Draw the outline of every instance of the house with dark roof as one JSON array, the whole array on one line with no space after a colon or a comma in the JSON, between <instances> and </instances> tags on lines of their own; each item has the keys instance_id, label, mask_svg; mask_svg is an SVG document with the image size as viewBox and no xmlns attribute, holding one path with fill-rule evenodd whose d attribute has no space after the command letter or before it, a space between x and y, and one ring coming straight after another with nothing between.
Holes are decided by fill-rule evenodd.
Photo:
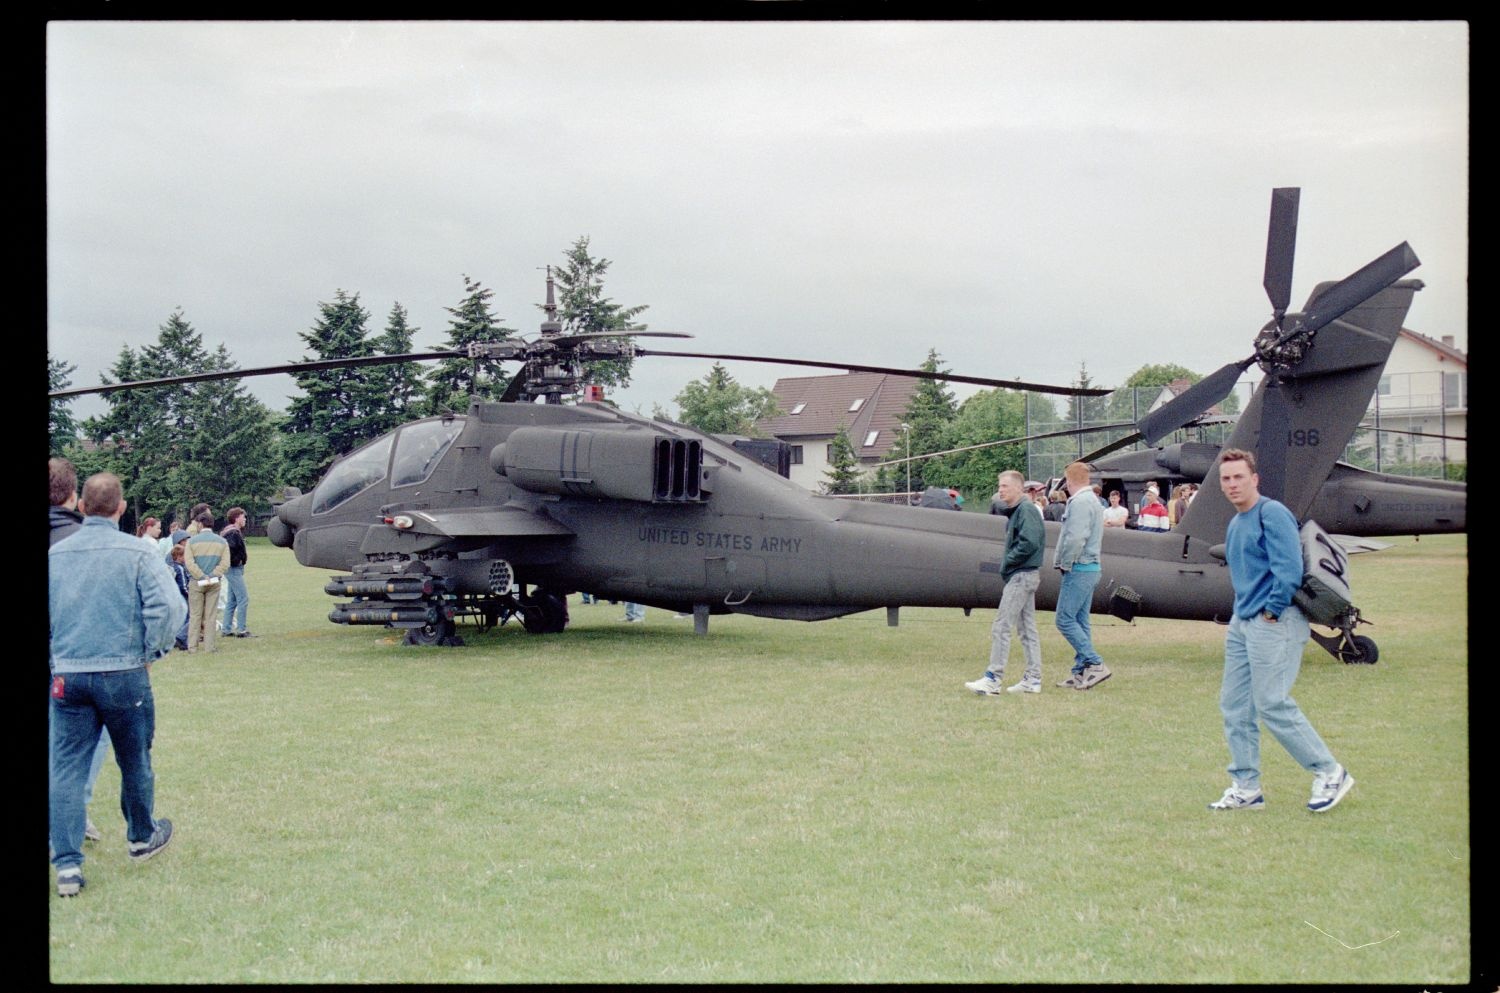
<instances>
[{"instance_id":1,"label":"house with dark roof","mask_svg":"<svg viewBox=\"0 0 1500 993\"><path fill-rule=\"evenodd\" d=\"M779 439L791 446L791 480L811 490L820 490L831 461L832 442L841 425L846 429L858 461L870 471L904 442L900 419L911 400L919 382L916 378L881 373L853 372L844 374L778 379L773 390L783 414L756 422L757 431Z\"/></svg>"}]
</instances>

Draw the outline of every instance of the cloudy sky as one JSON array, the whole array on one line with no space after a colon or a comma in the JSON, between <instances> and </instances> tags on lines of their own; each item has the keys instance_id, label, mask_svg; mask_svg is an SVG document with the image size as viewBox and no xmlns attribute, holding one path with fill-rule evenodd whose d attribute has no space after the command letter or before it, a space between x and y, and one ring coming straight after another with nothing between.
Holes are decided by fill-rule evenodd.
<instances>
[{"instance_id":1,"label":"cloudy sky","mask_svg":"<svg viewBox=\"0 0 1500 993\"><path fill-rule=\"evenodd\" d=\"M73 385L93 384L125 345L146 345L177 307L212 347L222 341L243 368L304 358L300 336L338 289L358 294L377 333L395 301L408 309L419 349L440 347L466 273L494 291L493 310L511 327L535 331L546 266L582 235L611 266L605 292L620 305L646 304L650 329L692 332L697 340L659 346L915 367L932 347L956 373L1068 383L1084 364L1095 384L1115 385L1144 363L1178 362L1203 374L1249 353L1252 336L1271 314L1261 283L1271 188L1302 186L1293 306L1320 280L1341 278L1404 239L1423 261L1408 327L1467 346L1469 35L1464 23L1127 23L51 22L47 35L48 352L76 366ZM709 369L708 361L644 357L619 403L648 413ZM752 386L818 370L737 363L731 373ZM290 377L246 381L273 409L285 406ZM72 407L82 417L104 408L87 397Z\"/></svg>"}]
</instances>

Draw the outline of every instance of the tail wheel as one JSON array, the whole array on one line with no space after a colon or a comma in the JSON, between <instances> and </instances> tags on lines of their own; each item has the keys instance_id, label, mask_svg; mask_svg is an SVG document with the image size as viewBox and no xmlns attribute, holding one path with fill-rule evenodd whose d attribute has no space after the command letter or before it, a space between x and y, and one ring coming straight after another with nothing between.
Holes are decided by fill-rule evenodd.
<instances>
[{"instance_id":1,"label":"tail wheel","mask_svg":"<svg viewBox=\"0 0 1500 993\"><path fill-rule=\"evenodd\" d=\"M1366 636L1353 636L1346 641L1339 651L1339 659L1347 664L1375 664L1378 660L1379 655L1378 648L1374 640Z\"/></svg>"},{"instance_id":2,"label":"tail wheel","mask_svg":"<svg viewBox=\"0 0 1500 993\"><path fill-rule=\"evenodd\" d=\"M414 646L462 645L462 640L456 637L454 622L448 619L418 627L407 629L402 644Z\"/></svg>"}]
</instances>

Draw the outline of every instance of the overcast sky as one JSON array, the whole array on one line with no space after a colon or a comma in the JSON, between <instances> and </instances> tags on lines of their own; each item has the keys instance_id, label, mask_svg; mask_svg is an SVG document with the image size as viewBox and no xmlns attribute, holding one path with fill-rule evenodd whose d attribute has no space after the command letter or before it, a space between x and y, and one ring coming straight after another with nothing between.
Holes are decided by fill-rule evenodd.
<instances>
[{"instance_id":1,"label":"overcast sky","mask_svg":"<svg viewBox=\"0 0 1500 993\"><path fill-rule=\"evenodd\" d=\"M1204 374L1245 354L1271 309L1261 285L1271 188L1302 187L1293 306L1321 280L1341 278L1405 239L1423 261L1408 328L1467 347L1469 33L1464 23L760 23L51 22L47 36L48 353L76 365L73 385L95 383L125 345L144 346L179 306L211 349L222 341L243 368L304 358L300 336L339 289L358 295L377 334L395 301L408 309L419 349L440 348L466 273L494 291L493 310L509 326L535 332L547 266L582 235L611 263L605 292L656 330L691 332L697 340L658 346L915 367L933 347L954 372L1067 384L1085 364L1095 384L1116 385L1144 363L1177 362ZM707 360L640 358L633 386L613 399L647 413L709 370ZM732 375L751 386L820 370L736 363ZM283 409L293 381L284 376L246 380L268 406ZM103 411L102 400L83 397L72 406L79 417Z\"/></svg>"}]
</instances>

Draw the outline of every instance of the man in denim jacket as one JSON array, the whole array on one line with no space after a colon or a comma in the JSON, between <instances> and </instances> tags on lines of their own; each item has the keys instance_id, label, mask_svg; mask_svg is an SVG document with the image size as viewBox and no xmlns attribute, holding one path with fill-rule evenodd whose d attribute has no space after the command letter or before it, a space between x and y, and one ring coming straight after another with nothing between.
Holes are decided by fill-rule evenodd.
<instances>
[{"instance_id":1,"label":"man in denim jacket","mask_svg":"<svg viewBox=\"0 0 1500 993\"><path fill-rule=\"evenodd\" d=\"M51 719L49 831L59 895L74 896L83 888L84 786L101 725L109 729L121 775L121 806L125 817L129 857L135 862L147 860L167 845L173 831L170 820L153 818L154 780L149 754L154 734L154 705L149 678L149 663L170 648L186 611L166 563L154 548L119 530L118 523L126 508L119 479L111 473L99 473L86 480L81 506L85 519L78 531L49 548L49 604L51 668Z\"/></svg>"}]
</instances>

